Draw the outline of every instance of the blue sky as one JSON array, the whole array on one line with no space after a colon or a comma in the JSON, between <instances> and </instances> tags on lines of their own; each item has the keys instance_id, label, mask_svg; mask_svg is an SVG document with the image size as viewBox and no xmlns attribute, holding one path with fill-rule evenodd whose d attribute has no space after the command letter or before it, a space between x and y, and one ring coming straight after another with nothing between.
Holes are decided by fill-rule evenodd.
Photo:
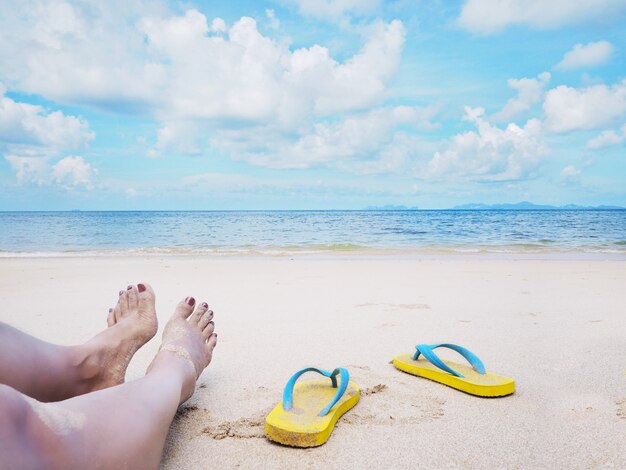
<instances>
[{"instance_id":1,"label":"blue sky","mask_svg":"<svg viewBox=\"0 0 626 470\"><path fill-rule=\"evenodd\" d=\"M0 210L137 209L352 209L389 204L438 209L471 202L499 203L527 200L544 204L626 205L626 0L507 0L428 1L316 0L150 2L141 0L81 1L7 0L0 4Z\"/></svg>"}]
</instances>

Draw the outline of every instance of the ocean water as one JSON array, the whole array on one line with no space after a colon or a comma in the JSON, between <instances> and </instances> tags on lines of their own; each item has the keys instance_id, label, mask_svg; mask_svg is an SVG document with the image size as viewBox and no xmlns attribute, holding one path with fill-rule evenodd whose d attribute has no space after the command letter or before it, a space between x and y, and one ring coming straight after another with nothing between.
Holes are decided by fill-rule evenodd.
<instances>
[{"instance_id":1,"label":"ocean water","mask_svg":"<svg viewBox=\"0 0 626 470\"><path fill-rule=\"evenodd\" d=\"M626 255L626 210L483 211L435 210L431 211L248 211L34 212L0 212L0 256L35 256L132 253L194 255L202 254L225 255L337 254L518 253L597 253Z\"/></svg>"}]
</instances>

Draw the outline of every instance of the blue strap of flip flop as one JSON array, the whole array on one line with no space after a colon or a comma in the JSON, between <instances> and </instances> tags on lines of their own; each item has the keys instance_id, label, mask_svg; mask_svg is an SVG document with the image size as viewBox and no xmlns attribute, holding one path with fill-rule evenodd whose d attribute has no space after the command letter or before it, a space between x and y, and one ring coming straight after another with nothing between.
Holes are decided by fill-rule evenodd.
<instances>
[{"instance_id":1,"label":"blue strap of flip flop","mask_svg":"<svg viewBox=\"0 0 626 470\"><path fill-rule=\"evenodd\" d=\"M464 347L453 344L446 343L430 344L418 344L416 347L416 351L412 358L416 361L421 354L430 362L437 367L459 378L464 378L464 376L451 368L436 355L433 349L443 347L454 350L463 356L479 374L485 374L486 372L485 368L481 360L473 353Z\"/></svg>"},{"instance_id":2,"label":"blue strap of flip flop","mask_svg":"<svg viewBox=\"0 0 626 470\"><path fill-rule=\"evenodd\" d=\"M296 372L289 380L286 385L283 395L283 409L287 411L291 410L293 406L293 392L296 381L302 375L307 372L316 372L331 379L333 389L334 388L338 388L337 392L331 401L319 414L319 416L325 416L335 404L336 404L346 391L349 381L349 373L347 369L343 368L336 368L331 372L313 367L308 367ZM339 387L337 381L337 375L339 375L341 379Z\"/></svg>"}]
</instances>

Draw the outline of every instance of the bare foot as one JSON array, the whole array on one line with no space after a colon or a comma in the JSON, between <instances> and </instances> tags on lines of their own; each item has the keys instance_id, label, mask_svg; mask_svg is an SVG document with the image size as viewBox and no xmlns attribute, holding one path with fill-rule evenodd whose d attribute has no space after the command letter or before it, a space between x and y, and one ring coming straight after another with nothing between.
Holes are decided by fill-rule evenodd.
<instances>
[{"instance_id":1,"label":"bare foot","mask_svg":"<svg viewBox=\"0 0 626 470\"><path fill-rule=\"evenodd\" d=\"M217 342L217 335L214 331L213 312L206 303L202 303L194 309L195 301L194 297L188 297L179 303L173 315L165 327L163 334L163 341L158 354L148 368L148 374L151 370L163 367L173 367L182 373L183 384L180 401L181 404L192 396L195 388L195 383L202 372L210 363L213 351Z\"/></svg>"},{"instance_id":2,"label":"bare foot","mask_svg":"<svg viewBox=\"0 0 626 470\"><path fill-rule=\"evenodd\" d=\"M86 343L76 348L76 353L73 357L74 365L78 367L83 378L81 393L85 393L109 387L123 383L127 367L135 352L156 334L158 327L158 323L155 308L155 295L151 286L146 283L130 286L124 291L120 291L117 305L109 310L107 321L109 327Z\"/></svg>"}]
</instances>

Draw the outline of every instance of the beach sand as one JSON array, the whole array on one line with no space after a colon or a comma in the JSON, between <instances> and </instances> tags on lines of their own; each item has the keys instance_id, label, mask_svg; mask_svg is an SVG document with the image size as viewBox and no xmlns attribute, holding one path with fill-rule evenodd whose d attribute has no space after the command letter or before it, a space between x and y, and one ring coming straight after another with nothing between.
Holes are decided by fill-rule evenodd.
<instances>
[{"instance_id":1,"label":"beach sand","mask_svg":"<svg viewBox=\"0 0 626 470\"><path fill-rule=\"evenodd\" d=\"M155 288L161 330L178 300L190 294L213 307L219 340L212 364L201 376L196 393L180 410L168 437L161 468L480 468L626 468L626 261L501 259L449 257L439 259L343 258L188 258L148 257L7 258L0 259L0 319L42 339L63 344L82 342L106 326L107 310L116 303L117 291L130 283L148 281ZM340 420L329 441L321 448L293 449L271 443L263 437L264 416L280 401L284 384L295 370L312 365L328 369L344 365L363 391L360 403ZM477 398L430 381L399 372L389 363L395 354L410 351L418 343L450 342L465 345L483 359L487 369L516 379L516 394L498 399ZM140 378L159 346L160 332L133 358L126 380Z\"/></svg>"}]
</instances>

